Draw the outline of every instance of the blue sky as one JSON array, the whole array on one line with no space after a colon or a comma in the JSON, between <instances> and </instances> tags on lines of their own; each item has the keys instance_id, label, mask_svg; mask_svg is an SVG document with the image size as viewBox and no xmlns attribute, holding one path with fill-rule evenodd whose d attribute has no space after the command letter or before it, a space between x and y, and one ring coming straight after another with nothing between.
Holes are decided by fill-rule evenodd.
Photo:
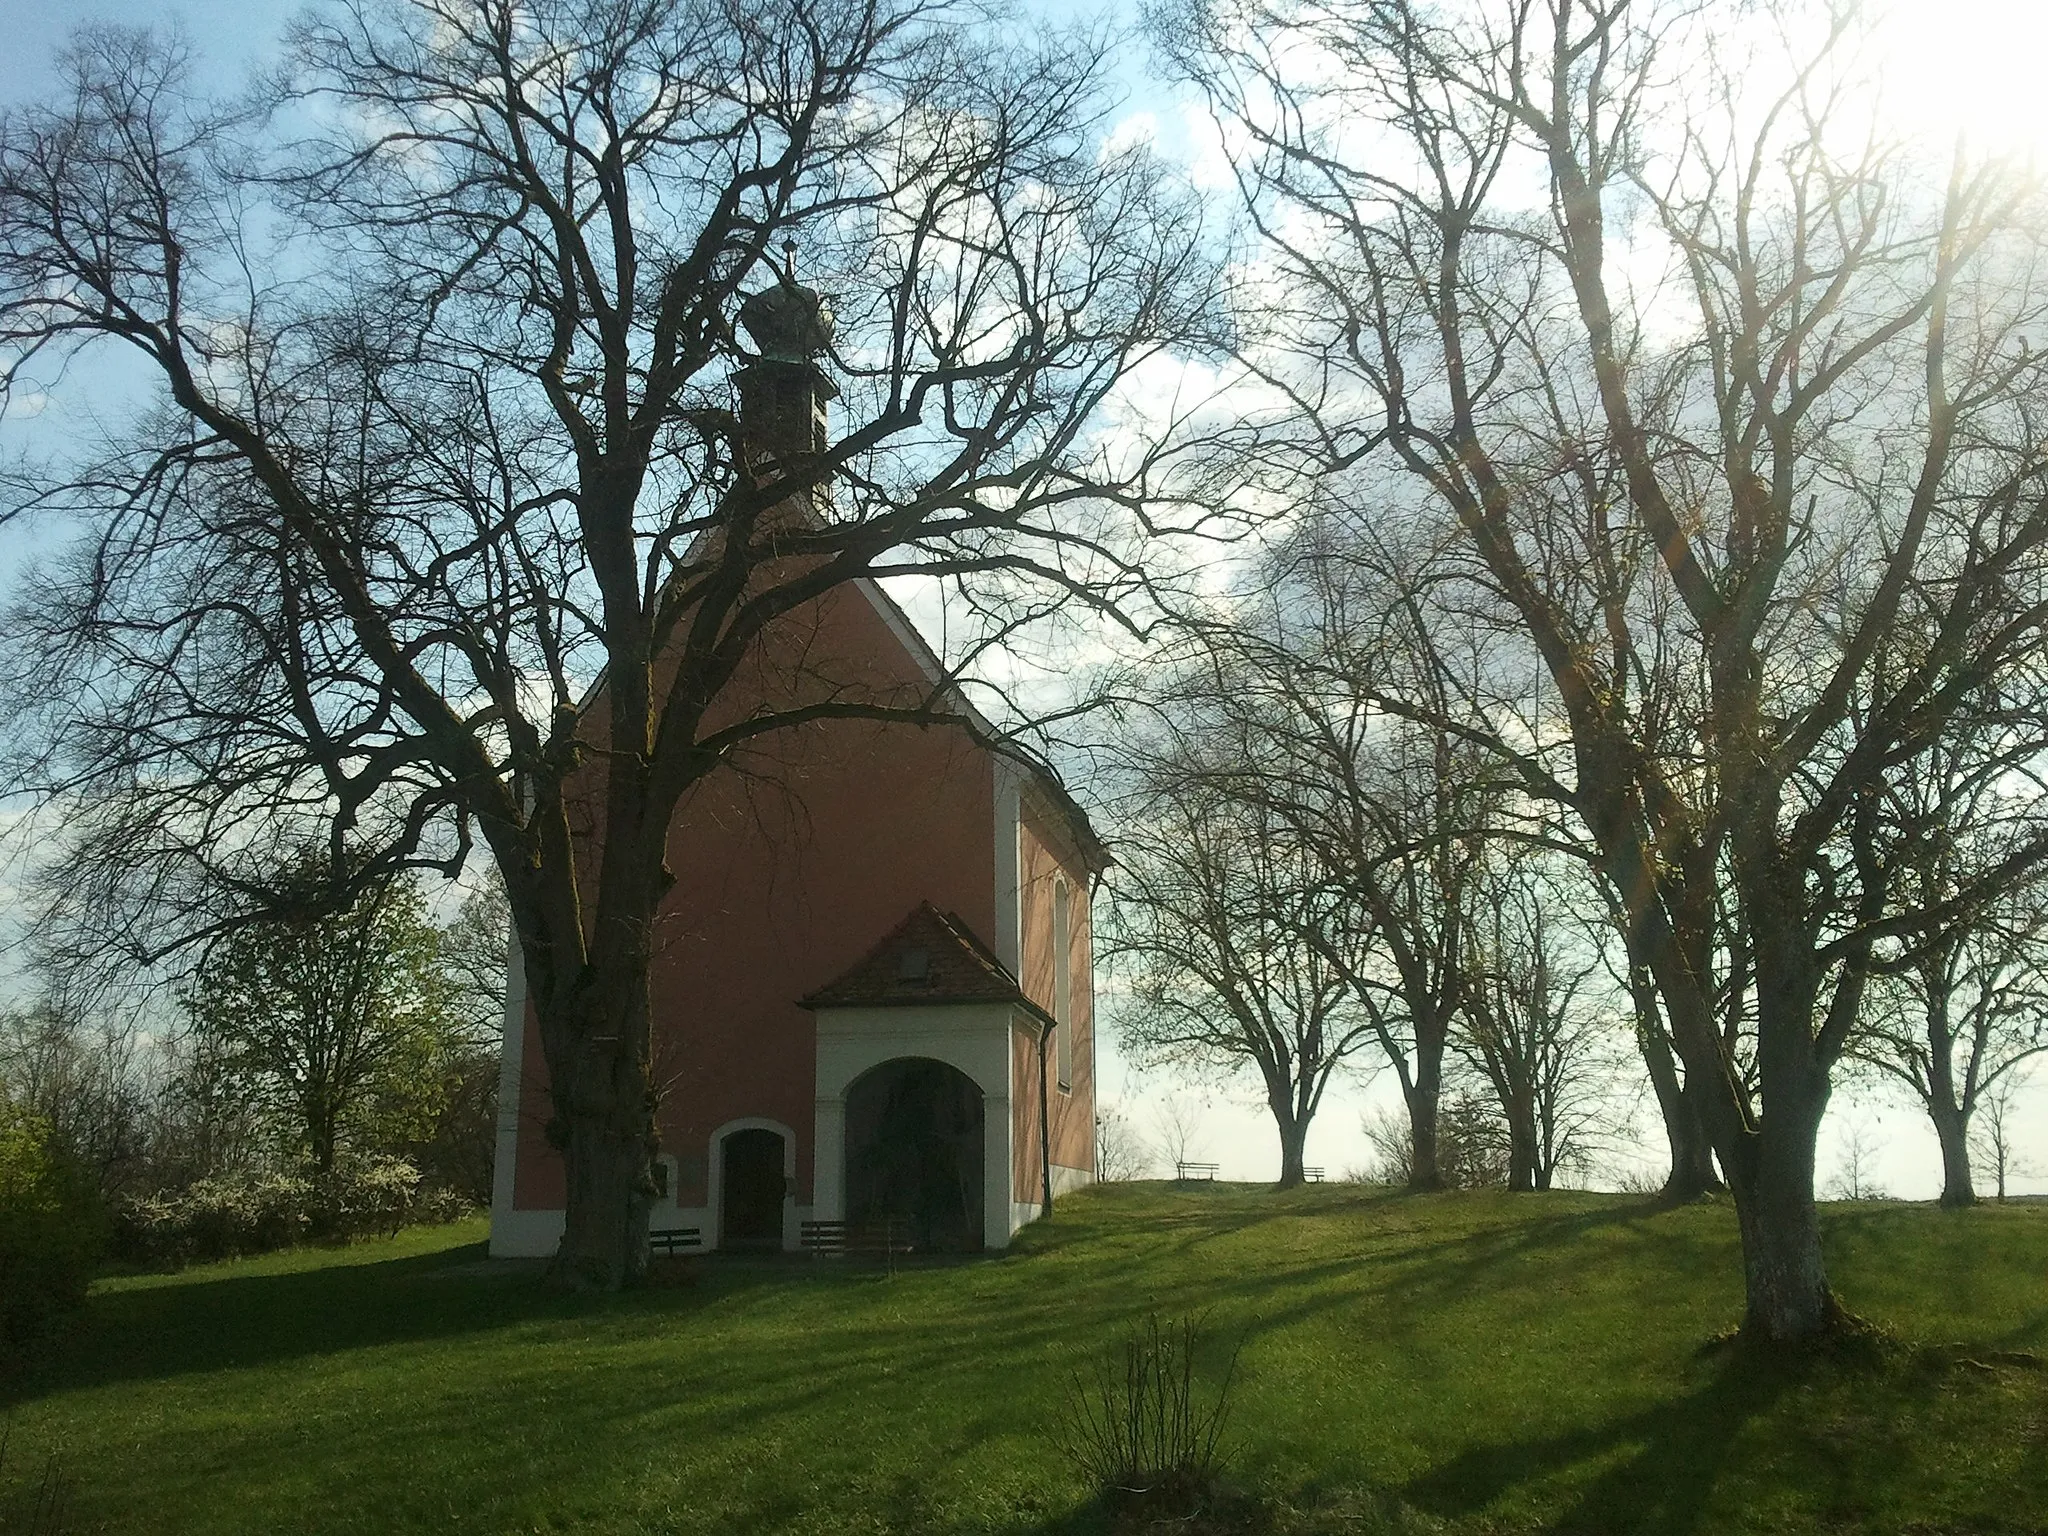
<instances>
[{"instance_id":1,"label":"blue sky","mask_svg":"<svg viewBox=\"0 0 2048 1536\"><path fill-rule=\"evenodd\" d=\"M274 49L285 22L299 7L256 0L205 0L169 7L144 0L55 0L0 0L0 110L45 97L56 83L55 57L76 28L87 25L180 27L194 44L200 86L210 91L235 91ZM0 452L58 445L79 414L82 390L67 389L41 415L25 418L19 413L0 423ZM0 596L28 553L38 545L46 530L0 529ZM121 370L113 358L102 358L91 374L92 396L101 400L121 386Z\"/></svg>"},{"instance_id":2,"label":"blue sky","mask_svg":"<svg viewBox=\"0 0 2048 1536\"><path fill-rule=\"evenodd\" d=\"M35 0L8 0L0 6L0 27L4 27L7 45L0 53L0 101L17 102L39 95L51 78L51 58L75 28L92 23L137 26L179 25L199 45L208 85L231 85L273 45L285 22L299 7L260 0L199 0L170 7L145 0L60 0L53 4Z\"/></svg>"}]
</instances>

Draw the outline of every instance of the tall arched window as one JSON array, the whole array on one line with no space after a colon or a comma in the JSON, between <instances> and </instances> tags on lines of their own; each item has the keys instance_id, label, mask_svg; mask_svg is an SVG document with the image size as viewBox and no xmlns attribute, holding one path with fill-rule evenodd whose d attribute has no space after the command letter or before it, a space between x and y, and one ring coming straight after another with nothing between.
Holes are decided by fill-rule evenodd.
<instances>
[{"instance_id":1,"label":"tall arched window","mask_svg":"<svg viewBox=\"0 0 2048 1536\"><path fill-rule=\"evenodd\" d=\"M1054 981L1053 1013L1056 1024L1057 1081L1060 1088L1070 1088L1072 1077L1072 990L1071 957L1072 946L1070 889L1066 881L1061 879L1055 883L1053 922L1053 959Z\"/></svg>"}]
</instances>

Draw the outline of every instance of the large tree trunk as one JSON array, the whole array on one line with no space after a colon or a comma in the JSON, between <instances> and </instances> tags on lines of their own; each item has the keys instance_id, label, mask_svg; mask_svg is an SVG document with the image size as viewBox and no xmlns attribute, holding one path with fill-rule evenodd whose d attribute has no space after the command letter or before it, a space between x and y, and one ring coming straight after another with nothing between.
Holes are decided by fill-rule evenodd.
<instances>
[{"instance_id":1,"label":"large tree trunk","mask_svg":"<svg viewBox=\"0 0 2048 1536\"><path fill-rule=\"evenodd\" d=\"M1509 1134L1508 1188L1510 1192L1533 1192L1538 1184L1538 1146L1533 1105L1526 1093L1518 1091L1505 1095L1504 1108Z\"/></svg>"},{"instance_id":2,"label":"large tree trunk","mask_svg":"<svg viewBox=\"0 0 2048 1536\"><path fill-rule=\"evenodd\" d=\"M1411 1161L1408 1188L1416 1192L1440 1190L1446 1187L1438 1159L1438 1140L1440 1084L1440 1062L1432 1066L1420 1066L1414 1084L1404 1093L1410 1123Z\"/></svg>"},{"instance_id":3,"label":"large tree trunk","mask_svg":"<svg viewBox=\"0 0 2048 1536\"><path fill-rule=\"evenodd\" d=\"M1957 1041L1955 1032L1949 1025L1951 994L1945 982L1946 966L1931 963L1922 973L1926 994L1926 1042L1928 1047L1925 1104L1937 1134L1943 1165L1943 1188L1939 1203L1946 1208L1965 1208L1977 1203L1968 1145L1969 1111L1963 1107L1956 1090L1955 1056Z\"/></svg>"},{"instance_id":4,"label":"large tree trunk","mask_svg":"<svg viewBox=\"0 0 2048 1536\"><path fill-rule=\"evenodd\" d=\"M596 978L552 1020L544 1008L540 1021L550 1072L554 1115L547 1130L563 1158L566 1192L564 1234L546 1275L551 1287L606 1292L635 1284L645 1277L648 1261L647 1222L657 1192L652 1165L658 1147L648 1049L648 958L642 953L634 964L592 968Z\"/></svg>"},{"instance_id":5,"label":"large tree trunk","mask_svg":"<svg viewBox=\"0 0 2048 1536\"><path fill-rule=\"evenodd\" d=\"M1643 967L1635 967L1631 978L1639 1047L1657 1099L1666 1134L1670 1163L1661 1198L1672 1203L1687 1203L1722 1189L1704 1116L1705 1084L1688 1073L1682 1083L1678 1065L1659 1018L1654 984Z\"/></svg>"},{"instance_id":6,"label":"large tree trunk","mask_svg":"<svg viewBox=\"0 0 2048 1536\"><path fill-rule=\"evenodd\" d=\"M1713 1145L1707 1129L1705 1105L1712 1086L1688 1073L1678 1096L1676 1121L1667 1124L1667 1139L1672 1140L1673 1164L1663 1192L1665 1198L1684 1203L1721 1191L1725 1186L1716 1168Z\"/></svg>"},{"instance_id":7,"label":"large tree trunk","mask_svg":"<svg viewBox=\"0 0 2048 1536\"><path fill-rule=\"evenodd\" d=\"M1814 1147L1819 1115L1811 1115L1810 1128L1787 1123L1807 1116L1779 1118L1775 1109L1758 1137L1746 1176L1731 1181L1742 1242L1746 1287L1745 1336L1758 1341L1783 1342L1807 1339L1825 1332L1842 1318L1841 1308L1827 1281L1813 1190Z\"/></svg>"},{"instance_id":8,"label":"large tree trunk","mask_svg":"<svg viewBox=\"0 0 2048 1536\"><path fill-rule=\"evenodd\" d=\"M565 1289L607 1291L638 1283L647 1271L647 1219L655 1194L650 1168L651 1115L623 1107L617 1111L567 1116L565 1145L566 1207L564 1235L547 1273L550 1284Z\"/></svg>"},{"instance_id":9,"label":"large tree trunk","mask_svg":"<svg viewBox=\"0 0 2048 1536\"><path fill-rule=\"evenodd\" d=\"M527 956L529 978L546 978L534 993L554 1105L548 1139L562 1152L565 1180L565 1231L546 1274L551 1287L581 1291L609 1291L640 1283L648 1269L648 1215L659 1192L653 1164L659 1150L651 1034L652 936L664 897L673 884L665 862L666 837L678 794L706 770L703 765L657 790L648 759L648 743L656 733L649 632L630 589L626 572L610 570L608 612L619 615L609 636L606 705L611 757L558 789L558 813L548 818L559 886L554 894L590 892L587 908L572 897L542 914L554 950ZM593 833L577 832L576 806L602 808Z\"/></svg>"},{"instance_id":10,"label":"large tree trunk","mask_svg":"<svg viewBox=\"0 0 2048 1536\"><path fill-rule=\"evenodd\" d=\"M1817 990L1802 979L1773 986L1766 970L1757 981L1760 1086L1766 1112L1730 1147L1721 1149L1736 1207L1743 1248L1746 1286L1745 1338L1775 1343L1810 1339L1831 1330L1845 1316L1827 1280L1814 1193L1817 1136L1832 1090L1828 1070L1815 1056L1810 1027Z\"/></svg>"},{"instance_id":11,"label":"large tree trunk","mask_svg":"<svg viewBox=\"0 0 2048 1536\"><path fill-rule=\"evenodd\" d=\"M1275 1113L1279 1134L1281 1153L1281 1170L1278 1189L1285 1190L1301 1186L1305 1178L1303 1169L1307 1123L1277 1109Z\"/></svg>"},{"instance_id":12,"label":"large tree trunk","mask_svg":"<svg viewBox=\"0 0 2048 1536\"><path fill-rule=\"evenodd\" d=\"M1691 965L1677 937L1665 927L1647 947L1670 1034L1685 1066L1687 1086L1701 1090L1697 1103L1734 1199L1743 1251L1746 1299L1743 1335L1752 1340L1783 1342L1813 1338L1835 1327L1845 1316L1827 1281L1813 1190L1817 1137L1831 1089L1828 1070L1818 1055L1812 1026L1820 988L1810 957L1786 913L1765 910L1758 929L1772 937L1757 952L1756 993L1759 1084L1764 1113L1755 1116L1720 1037L1710 1002L1696 983L1702 968Z\"/></svg>"},{"instance_id":13,"label":"large tree trunk","mask_svg":"<svg viewBox=\"0 0 2048 1536\"><path fill-rule=\"evenodd\" d=\"M336 1159L338 1143L337 1116L328 1103L318 1100L309 1118L309 1155L315 1172L323 1176L332 1173Z\"/></svg>"},{"instance_id":14,"label":"large tree trunk","mask_svg":"<svg viewBox=\"0 0 2048 1536\"><path fill-rule=\"evenodd\" d=\"M1977 1203L1968 1145L1968 1116L1952 1102L1942 1104L1938 1099L1928 1105L1939 1142L1943 1167L1943 1187L1939 1203L1945 1208L1965 1208Z\"/></svg>"}]
</instances>

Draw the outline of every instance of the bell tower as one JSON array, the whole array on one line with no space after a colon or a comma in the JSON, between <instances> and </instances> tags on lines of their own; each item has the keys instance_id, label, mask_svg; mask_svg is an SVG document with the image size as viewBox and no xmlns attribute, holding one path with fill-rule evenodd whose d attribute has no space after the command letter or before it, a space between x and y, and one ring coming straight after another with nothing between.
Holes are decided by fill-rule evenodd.
<instances>
[{"instance_id":1,"label":"bell tower","mask_svg":"<svg viewBox=\"0 0 2048 1536\"><path fill-rule=\"evenodd\" d=\"M749 464L791 469L806 456L822 453L827 446L827 403L840 392L817 360L829 351L835 320L818 291L796 283L794 272L794 244L787 246L785 265L775 286L748 295L739 308L739 321L759 353L734 374L739 396L739 421Z\"/></svg>"}]
</instances>

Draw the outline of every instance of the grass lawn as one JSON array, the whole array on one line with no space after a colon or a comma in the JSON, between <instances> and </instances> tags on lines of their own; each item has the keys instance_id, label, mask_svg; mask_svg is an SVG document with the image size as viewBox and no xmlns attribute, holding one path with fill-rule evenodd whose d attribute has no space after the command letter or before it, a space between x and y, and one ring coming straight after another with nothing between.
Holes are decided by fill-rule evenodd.
<instances>
[{"instance_id":1,"label":"grass lawn","mask_svg":"<svg viewBox=\"0 0 2048 1536\"><path fill-rule=\"evenodd\" d=\"M1219 1359L1243 1336L1230 1431L1235 1478L1287 1501L1287 1531L2048 1532L2048 1300L2048 1205L1947 1213L1919 1206L1836 1207L1826 1221L1832 1271L1848 1304L1901 1336L1884 1356L1771 1366L1702 1344L1737 1319L1740 1293L1733 1215L1724 1203L1662 1212L1625 1197L1465 1195L1413 1198L1332 1186L1278 1196L1260 1187L1139 1185L1082 1193L1002 1258L890 1274L830 1264L693 1262L689 1282L598 1301L545 1296L530 1276L480 1275L482 1223L413 1231L392 1240L101 1283L66 1354L12 1393L11 1497L54 1454L73 1485L67 1532L1091 1532L1104 1523L1050 1440L1070 1375L1147 1311L1207 1311Z\"/></svg>"}]
</instances>

